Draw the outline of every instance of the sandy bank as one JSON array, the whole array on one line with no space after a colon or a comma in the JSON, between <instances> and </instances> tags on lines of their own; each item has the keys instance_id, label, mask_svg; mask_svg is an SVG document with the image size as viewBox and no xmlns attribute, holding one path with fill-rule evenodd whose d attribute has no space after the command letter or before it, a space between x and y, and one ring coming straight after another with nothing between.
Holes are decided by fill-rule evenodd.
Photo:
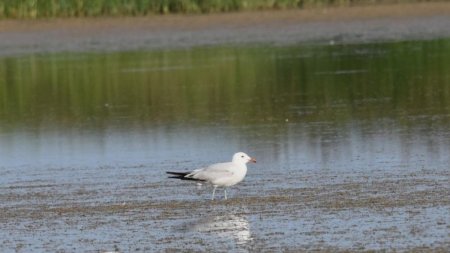
<instances>
[{"instance_id":1,"label":"sandy bank","mask_svg":"<svg viewBox=\"0 0 450 253\"><path fill-rule=\"evenodd\" d=\"M269 43L274 44L315 43L361 43L379 41L426 39L450 37L450 3L436 3L405 4L391 5L324 9L232 13L228 14L154 16L131 18L93 18L71 19L29 20L0 20L0 56L33 53L72 51L109 51L147 49L166 49L225 44Z\"/></svg>"}]
</instances>

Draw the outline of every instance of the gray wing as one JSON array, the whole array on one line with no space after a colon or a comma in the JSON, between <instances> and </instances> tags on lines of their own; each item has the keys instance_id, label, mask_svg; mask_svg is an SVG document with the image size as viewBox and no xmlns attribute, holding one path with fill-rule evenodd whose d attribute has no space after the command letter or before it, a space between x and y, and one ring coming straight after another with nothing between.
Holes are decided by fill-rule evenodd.
<instances>
[{"instance_id":1,"label":"gray wing","mask_svg":"<svg viewBox=\"0 0 450 253\"><path fill-rule=\"evenodd\" d=\"M232 163L219 163L217 164L213 164L206 168L195 170L191 173L186 176L191 178L209 181L214 181L220 178L224 178L233 176L234 173L233 173L231 169L233 165Z\"/></svg>"}]
</instances>

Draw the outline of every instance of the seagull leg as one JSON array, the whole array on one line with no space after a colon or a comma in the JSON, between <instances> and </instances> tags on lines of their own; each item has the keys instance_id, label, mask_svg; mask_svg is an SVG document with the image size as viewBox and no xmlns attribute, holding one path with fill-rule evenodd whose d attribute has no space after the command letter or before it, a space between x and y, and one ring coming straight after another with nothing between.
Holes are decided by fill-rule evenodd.
<instances>
[{"instance_id":1,"label":"seagull leg","mask_svg":"<svg viewBox=\"0 0 450 253\"><path fill-rule=\"evenodd\" d=\"M212 200L214 200L215 194L215 192L217 187L215 184L214 187L212 196Z\"/></svg>"},{"instance_id":2,"label":"seagull leg","mask_svg":"<svg viewBox=\"0 0 450 253\"><path fill-rule=\"evenodd\" d=\"M224 188L224 192L225 200L227 200L227 193L226 188Z\"/></svg>"}]
</instances>

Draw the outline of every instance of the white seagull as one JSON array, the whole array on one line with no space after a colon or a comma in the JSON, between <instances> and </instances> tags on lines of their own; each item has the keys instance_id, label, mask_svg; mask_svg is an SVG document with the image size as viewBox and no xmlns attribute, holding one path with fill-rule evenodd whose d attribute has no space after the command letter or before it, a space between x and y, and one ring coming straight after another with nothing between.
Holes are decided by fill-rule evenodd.
<instances>
[{"instance_id":1,"label":"white seagull","mask_svg":"<svg viewBox=\"0 0 450 253\"><path fill-rule=\"evenodd\" d=\"M235 185L243 180L247 172L247 168L246 164L249 162L257 163L255 159L242 152L239 152L234 154L231 162L213 164L205 168L197 169L190 172L167 172L165 173L172 175L168 178L174 178L184 180L202 181L207 182L213 185L214 189L212 195L212 200L214 200L216 188L220 186L225 187L224 192L225 199L227 199L227 193L226 191L227 187Z\"/></svg>"}]
</instances>

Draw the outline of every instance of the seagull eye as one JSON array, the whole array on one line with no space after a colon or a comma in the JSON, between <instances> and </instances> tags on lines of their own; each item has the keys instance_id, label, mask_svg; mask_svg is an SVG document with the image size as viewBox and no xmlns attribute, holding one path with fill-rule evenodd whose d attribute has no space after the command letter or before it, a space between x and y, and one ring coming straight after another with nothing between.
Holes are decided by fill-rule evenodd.
<instances>
[{"instance_id":1,"label":"seagull eye","mask_svg":"<svg viewBox=\"0 0 450 253\"><path fill-rule=\"evenodd\" d=\"M244 156L240 156L243 158L244 158Z\"/></svg>"}]
</instances>

